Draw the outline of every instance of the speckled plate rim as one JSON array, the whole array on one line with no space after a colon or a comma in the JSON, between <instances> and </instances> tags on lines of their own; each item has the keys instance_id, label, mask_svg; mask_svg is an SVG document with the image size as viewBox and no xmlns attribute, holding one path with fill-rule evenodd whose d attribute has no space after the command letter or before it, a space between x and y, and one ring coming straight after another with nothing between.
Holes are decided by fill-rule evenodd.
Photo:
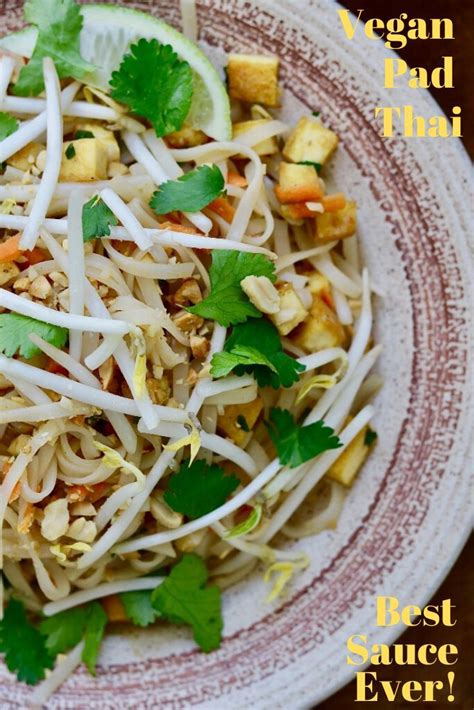
<instances>
[{"instance_id":1,"label":"speckled plate rim","mask_svg":"<svg viewBox=\"0 0 474 710\"><path fill-rule=\"evenodd\" d=\"M248 15L261 21L262 35L267 31L280 32L277 21L272 22L272 16L286 23L286 33L290 34L294 30L299 38L304 34L308 37L304 50L309 52L308 45L333 45L333 61L340 65L336 72L346 79L354 80L353 66L363 67L363 81L370 85L370 97L383 94L375 80L375 67L379 68L382 52L379 43L370 44L366 41L353 44L347 43L341 35L337 40L327 23L330 14L333 28L337 21L336 11L338 6L330 0L318 2L290 2L283 0L262 0L258 3L241 0L205 0L199 3L200 14L204 15L211 8L242 18ZM320 687L315 689L308 676L314 669L314 661L320 663L320 652L296 655L297 663L292 663L291 650L275 641L272 648L273 672L252 683L248 689L242 683L235 693L228 694L222 679L208 696L200 689L198 700L200 707L221 708L228 698L232 708L245 707L250 703L257 708L284 707L297 708L311 706L329 696L350 679L351 673L342 661L327 674L319 674ZM471 513L469 505L469 470L466 455L470 444L468 433L461 431L455 430L450 461L453 466L462 455L465 461L464 474L459 483L459 491L454 500L457 506L450 536L442 536L446 529L434 530L432 539L440 542L438 553L424 561L424 571L428 571L428 582L411 579L406 603L424 604L439 585L454 562L471 528ZM105 660L104 666L111 674L107 690L102 684L108 673L99 678L93 689L91 681L80 671L48 707L79 709L77 693L91 693L84 707L99 708L112 708L120 688L121 670L132 678L134 663L112 666ZM291 607L306 613L302 600L316 596L315 582L327 576L324 568L315 571L316 577L304 575L289 600L273 613L267 613L255 623L243 624L226 636L219 662L224 674L228 660L225 654L226 648L242 639L241 647L250 642L253 635L258 636L262 626L278 625L282 615L291 616ZM437 153L421 145L417 149L421 166L427 168L432 160L435 166L447 162L446 171L450 170L452 160L452 185L461 193L468 197L469 161L460 141L449 139L449 143L444 142ZM469 291L472 299L472 277L469 284L468 252L460 227L461 216L469 224L470 215L459 204L460 211L456 233L452 240L459 253L456 263L466 291L462 303L469 304ZM425 91L411 93L401 90L393 102L399 104L410 102L420 111L442 113L433 98ZM359 631L353 626L367 618L368 607L367 596L374 596L372 591L363 598L364 606L350 616L330 638L332 644L338 639L343 644L347 635ZM192 659L195 663L197 657L186 638L170 649L173 658ZM125 701L124 707L158 707L148 695L136 695L136 700ZM174 697L166 696L160 707L186 707L191 704L176 693ZM392 642L403 629L378 631L376 640L380 642ZM8 690L9 679L0 673L0 680L5 682L0 691L0 700L10 703L14 697ZM166 19L176 14L176 6L166 1L159 4L161 14ZM464 391L461 408L460 420L469 423L469 399ZM240 585L234 596L238 599L247 598L255 590L255 580L249 580L247 596ZM159 688L160 675L147 669L144 674L150 681L152 691ZM212 44L220 39L218 27L203 32ZM288 656L288 664L280 669L275 661L282 648ZM317 34L307 23L310 18L327 25ZM0 14L6 13L15 3L11 0L0 0ZM337 131L343 124L332 110L328 115ZM353 543L354 536L343 537L344 530L341 534L342 550ZM398 562L402 565L416 560L411 552ZM443 185L439 193L443 195L442 203L448 200L448 185ZM354 88L354 97L364 93L364 85ZM142 2L140 7L152 9L155 4ZM384 581L391 580L394 574L388 571ZM467 370L464 382L473 382ZM368 472L363 471L362 479L367 480ZM351 141L345 146L343 133L343 147L351 148ZM439 516L441 524L445 522L440 511ZM373 472L374 467L368 464L368 471ZM450 469L448 480L455 475ZM383 56L387 56L388 50L383 49ZM17 708L19 704L6 705ZM3 697L3 688L8 692ZM262 36L263 47L266 38ZM117 667L117 675L112 671ZM390 155L396 154L395 148Z\"/></svg>"}]
</instances>

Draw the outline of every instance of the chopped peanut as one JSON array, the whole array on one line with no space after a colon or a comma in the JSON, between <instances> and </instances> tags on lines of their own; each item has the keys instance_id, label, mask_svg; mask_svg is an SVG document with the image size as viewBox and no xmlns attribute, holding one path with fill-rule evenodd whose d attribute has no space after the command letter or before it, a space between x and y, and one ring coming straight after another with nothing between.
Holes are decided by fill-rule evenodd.
<instances>
[{"instance_id":1,"label":"chopped peanut","mask_svg":"<svg viewBox=\"0 0 474 710\"><path fill-rule=\"evenodd\" d=\"M270 318L278 330L280 334L284 336L291 332L297 326L307 317L308 313L294 289L292 284L286 282L276 285L280 296L280 304L278 312L270 315Z\"/></svg>"},{"instance_id":2,"label":"chopped peanut","mask_svg":"<svg viewBox=\"0 0 474 710\"><path fill-rule=\"evenodd\" d=\"M210 348L210 343L208 339L203 336L191 335L190 340L190 345L192 353L194 358L199 359L204 359L208 355Z\"/></svg>"},{"instance_id":3,"label":"chopped peanut","mask_svg":"<svg viewBox=\"0 0 474 710\"><path fill-rule=\"evenodd\" d=\"M40 275L34 279L29 288L29 292L32 297L37 299L44 300L51 294L52 289L51 285L48 280L44 275Z\"/></svg>"},{"instance_id":4,"label":"chopped peanut","mask_svg":"<svg viewBox=\"0 0 474 710\"><path fill-rule=\"evenodd\" d=\"M280 294L268 277L251 275L244 278L240 284L242 289L254 306L263 313L270 314L276 314L280 309Z\"/></svg>"},{"instance_id":5,"label":"chopped peanut","mask_svg":"<svg viewBox=\"0 0 474 710\"><path fill-rule=\"evenodd\" d=\"M79 517L67 528L66 536L74 540L87 543L93 542L97 534L97 529L94 522L86 519L85 517Z\"/></svg>"},{"instance_id":6,"label":"chopped peanut","mask_svg":"<svg viewBox=\"0 0 474 710\"><path fill-rule=\"evenodd\" d=\"M185 306L191 304L195 305L202 300L202 294L199 285L195 279L186 279L177 290L174 295L173 298L174 303L181 306Z\"/></svg>"},{"instance_id":7,"label":"chopped peanut","mask_svg":"<svg viewBox=\"0 0 474 710\"><path fill-rule=\"evenodd\" d=\"M154 404L162 404L166 403L169 398L170 394L170 385L168 379L165 377L159 379L153 378L147 378L146 381L147 388L151 399Z\"/></svg>"},{"instance_id":8,"label":"chopped peanut","mask_svg":"<svg viewBox=\"0 0 474 710\"><path fill-rule=\"evenodd\" d=\"M204 323L204 320L200 317L191 313L185 311L181 311L173 316L173 321L181 330L185 332L189 332L196 329L201 327Z\"/></svg>"},{"instance_id":9,"label":"chopped peanut","mask_svg":"<svg viewBox=\"0 0 474 710\"><path fill-rule=\"evenodd\" d=\"M13 262L0 263L0 286L3 286L9 283L11 280L16 278L20 273L18 266Z\"/></svg>"},{"instance_id":10,"label":"chopped peanut","mask_svg":"<svg viewBox=\"0 0 474 710\"><path fill-rule=\"evenodd\" d=\"M68 498L62 498L54 501L46 506L44 510L44 517L41 526L41 532L44 538L50 541L54 541L65 534L69 527L69 521Z\"/></svg>"}]
</instances>

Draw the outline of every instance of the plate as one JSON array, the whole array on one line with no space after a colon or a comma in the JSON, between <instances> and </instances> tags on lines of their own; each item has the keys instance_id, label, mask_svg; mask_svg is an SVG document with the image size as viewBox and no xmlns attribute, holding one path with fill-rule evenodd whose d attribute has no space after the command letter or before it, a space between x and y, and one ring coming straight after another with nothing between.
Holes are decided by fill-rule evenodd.
<instances>
[{"instance_id":1,"label":"plate","mask_svg":"<svg viewBox=\"0 0 474 710\"><path fill-rule=\"evenodd\" d=\"M308 110L320 110L323 121L340 135L341 145L330 172L335 184L357 200L360 210L360 233L365 257L376 285L385 295L377 300L376 338L385 346L379 369L386 383L376 402L379 442L347 499L338 528L295 544L310 555L313 564L296 578L287 598L275 608L264 603L265 589L259 573L224 594L225 638L220 651L207 655L197 651L186 629L174 628L108 636L95 680L80 668L51 700L47 708L62 710L134 708L258 708L305 708L320 702L349 680L354 672L345 663L345 641L350 634L365 633L375 642L392 642L402 627L376 628L374 611L376 594L396 596L402 604L424 604L451 568L471 527L469 450L472 445L470 338L472 331L472 284L467 237L471 230L468 157L458 139L382 138L372 116L374 106L413 104L416 115L441 115L441 110L426 91L401 89L388 92L383 89L383 58L388 52L380 42L369 42L362 34L349 43L342 31L334 1L202 0L198 4L202 43L211 56L221 62L225 51L276 53L281 58L285 114L293 120ZM31 690L18 683L0 667L0 705L2 709L26 707ZM179 27L178 1L122 3L153 13ZM2 32L21 28L21 2L3 0Z\"/></svg>"}]
</instances>

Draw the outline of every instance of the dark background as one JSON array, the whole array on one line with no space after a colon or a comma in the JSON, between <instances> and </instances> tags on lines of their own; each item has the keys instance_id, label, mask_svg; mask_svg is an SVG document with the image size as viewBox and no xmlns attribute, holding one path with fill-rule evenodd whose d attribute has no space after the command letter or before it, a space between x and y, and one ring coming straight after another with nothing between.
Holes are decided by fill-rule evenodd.
<instances>
[{"instance_id":1,"label":"dark background","mask_svg":"<svg viewBox=\"0 0 474 710\"><path fill-rule=\"evenodd\" d=\"M386 20L406 12L409 17L418 17L426 19L447 17L452 19L454 27L454 40L409 40L405 48L396 52L411 66L422 66L429 70L439 66L443 55L453 56L454 74L454 89L432 89L433 95L447 115L451 115L451 106L458 105L462 107L463 142L470 156L474 157L474 132L473 128L474 106L474 0L412 0L408 2L397 0L343 0L342 4L355 13L360 9L364 9L361 20L375 17ZM459 650L459 660L453 667L446 667L436 664L432 666L397 666L377 668L378 678L395 681L444 679L447 670L453 670L455 674L454 688L455 702L429 703L436 708L450 708L454 710L473 710L474 706L474 582L474 536L470 540L447 578L432 600L432 604L440 604L443 599L450 598L457 608L457 624L449 629L442 626L432 627L414 627L405 632L399 640L403 643L413 643L419 646L424 643L440 645L444 643L455 643ZM378 702L355 702L356 692L355 682L353 681L332 697L318 706L318 710L357 710L361 708L379 708L386 710L415 707L421 703L411 703L401 700L390 702L379 697Z\"/></svg>"}]
</instances>

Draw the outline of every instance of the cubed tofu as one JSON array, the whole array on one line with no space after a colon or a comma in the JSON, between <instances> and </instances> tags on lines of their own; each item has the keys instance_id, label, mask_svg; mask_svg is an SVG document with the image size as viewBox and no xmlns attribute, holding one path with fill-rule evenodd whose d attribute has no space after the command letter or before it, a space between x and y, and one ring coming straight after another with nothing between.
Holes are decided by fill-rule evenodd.
<instances>
[{"instance_id":1,"label":"cubed tofu","mask_svg":"<svg viewBox=\"0 0 474 710\"><path fill-rule=\"evenodd\" d=\"M276 285L280 295L280 308L278 312L269 316L281 335L285 336L306 319L308 312L296 293L292 284L285 282Z\"/></svg>"},{"instance_id":2,"label":"cubed tofu","mask_svg":"<svg viewBox=\"0 0 474 710\"><path fill-rule=\"evenodd\" d=\"M330 294L330 286L329 281L324 275L314 271L306 275L308 276L308 286L309 290L313 296L321 296L324 294Z\"/></svg>"},{"instance_id":3,"label":"cubed tofu","mask_svg":"<svg viewBox=\"0 0 474 710\"><path fill-rule=\"evenodd\" d=\"M312 304L308 316L304 322L298 329L292 338L295 343L307 352L310 353L328 348L342 345L345 340L345 332L343 327L338 320L335 312L324 302L320 296L314 296Z\"/></svg>"},{"instance_id":4,"label":"cubed tofu","mask_svg":"<svg viewBox=\"0 0 474 710\"><path fill-rule=\"evenodd\" d=\"M203 131L192 128L188 126L184 126L178 131L172 132L166 136L166 142L170 147L179 149L182 148L195 147L207 143L209 139Z\"/></svg>"},{"instance_id":5,"label":"cubed tofu","mask_svg":"<svg viewBox=\"0 0 474 710\"><path fill-rule=\"evenodd\" d=\"M283 155L286 160L296 163L303 161L308 161L323 164L328 160L336 149L338 144L338 137L334 132L326 128L318 121L304 115L299 121L287 140L283 150Z\"/></svg>"},{"instance_id":6,"label":"cubed tofu","mask_svg":"<svg viewBox=\"0 0 474 710\"><path fill-rule=\"evenodd\" d=\"M238 137L242 134L264 125L272 119L258 119L256 120L250 120L233 124L233 139L238 142ZM253 148L259 156L266 156L275 154L278 150L278 144L276 138L272 136L254 145Z\"/></svg>"},{"instance_id":7,"label":"cubed tofu","mask_svg":"<svg viewBox=\"0 0 474 710\"><path fill-rule=\"evenodd\" d=\"M366 436L370 426L366 425L352 441L340 456L336 460L332 465L327 474L328 477L347 487L352 485L357 474L368 455L371 448L366 442ZM350 417L346 424L350 422Z\"/></svg>"},{"instance_id":8,"label":"cubed tofu","mask_svg":"<svg viewBox=\"0 0 474 710\"><path fill-rule=\"evenodd\" d=\"M279 103L280 93L278 83L279 58L256 55L230 54L227 69L229 92L231 98L238 99L244 102L263 104L275 108Z\"/></svg>"},{"instance_id":9,"label":"cubed tofu","mask_svg":"<svg viewBox=\"0 0 474 710\"><path fill-rule=\"evenodd\" d=\"M315 218L315 242L319 244L351 237L355 233L357 224L357 204L353 201L348 201L343 209L332 212L325 212L321 214L317 214Z\"/></svg>"},{"instance_id":10,"label":"cubed tofu","mask_svg":"<svg viewBox=\"0 0 474 710\"><path fill-rule=\"evenodd\" d=\"M3 286L10 282L14 279L20 274L20 270L17 265L13 262L7 262L3 263L0 263L0 286Z\"/></svg>"},{"instance_id":11,"label":"cubed tofu","mask_svg":"<svg viewBox=\"0 0 474 710\"><path fill-rule=\"evenodd\" d=\"M312 201L318 201L322 198L323 194L319 178L315 169L311 166L282 162L279 169L279 184L275 190L278 199L284 204L301 203Z\"/></svg>"},{"instance_id":12,"label":"cubed tofu","mask_svg":"<svg viewBox=\"0 0 474 710\"><path fill-rule=\"evenodd\" d=\"M94 122L80 122L76 124L76 131L86 131L92 133L94 137L104 144L107 150L109 161L117 162L120 161L120 147L113 132L105 128L98 123Z\"/></svg>"},{"instance_id":13,"label":"cubed tofu","mask_svg":"<svg viewBox=\"0 0 474 710\"><path fill-rule=\"evenodd\" d=\"M70 141L63 144L63 153L59 180L65 182L86 182L96 180L103 180L107 178L108 160L108 151L103 142L96 138L92 139L89 138ZM72 153L72 148L75 153L68 158L65 152Z\"/></svg>"},{"instance_id":14,"label":"cubed tofu","mask_svg":"<svg viewBox=\"0 0 474 710\"><path fill-rule=\"evenodd\" d=\"M232 439L237 445L241 445L248 439L249 432L244 429L252 430L256 423L263 409L263 402L259 397L251 402L245 404L229 405L224 408L224 414L219 416L217 422L217 429L224 435Z\"/></svg>"},{"instance_id":15,"label":"cubed tofu","mask_svg":"<svg viewBox=\"0 0 474 710\"><path fill-rule=\"evenodd\" d=\"M21 171L28 171L34 165L39 154L45 149L45 145L37 142L30 142L23 148L14 154L7 160L7 164Z\"/></svg>"}]
</instances>

